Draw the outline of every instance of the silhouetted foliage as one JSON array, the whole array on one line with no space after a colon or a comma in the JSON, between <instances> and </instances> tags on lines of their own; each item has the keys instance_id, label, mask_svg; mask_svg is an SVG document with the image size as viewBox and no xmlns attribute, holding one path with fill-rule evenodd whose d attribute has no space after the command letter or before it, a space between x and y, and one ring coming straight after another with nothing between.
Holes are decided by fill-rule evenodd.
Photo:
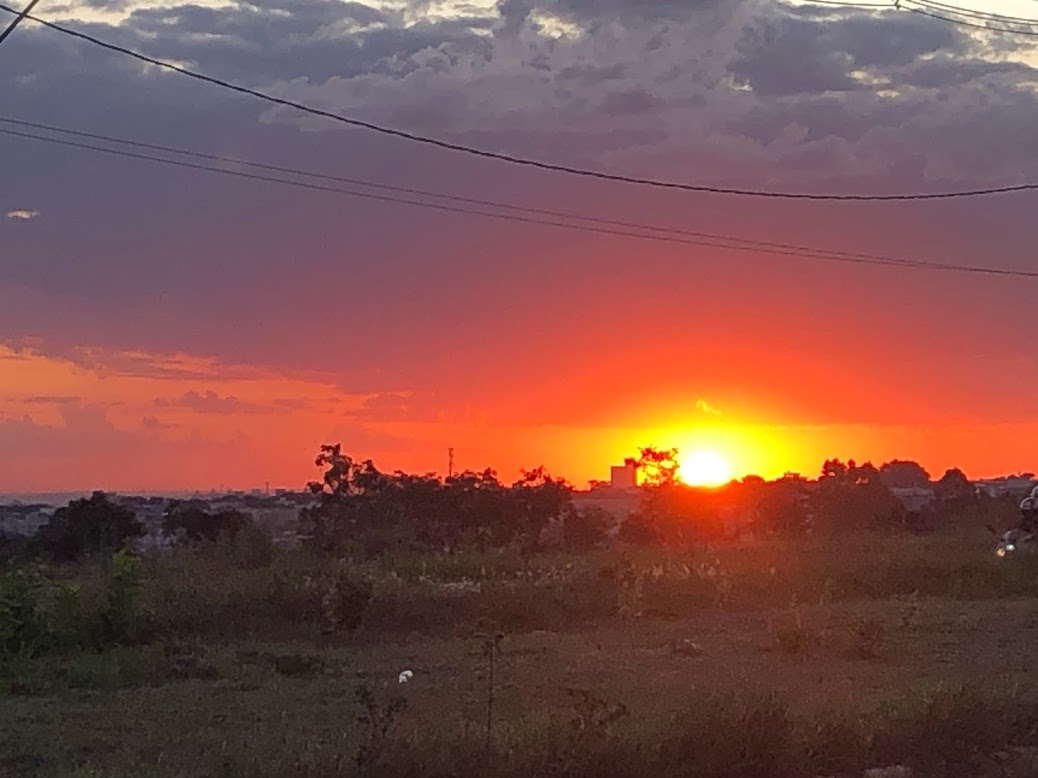
<instances>
[{"instance_id":1,"label":"silhouetted foliage","mask_svg":"<svg viewBox=\"0 0 1038 778\"><path fill-rule=\"evenodd\" d=\"M677 459L678 449L658 449L650 446L641 448L637 458L630 457L625 460L625 464L636 468L641 477L641 482L649 486L662 486L676 483L679 466Z\"/></svg>"},{"instance_id":2,"label":"silhouetted foliage","mask_svg":"<svg viewBox=\"0 0 1038 778\"><path fill-rule=\"evenodd\" d=\"M51 518L48 524L38 530L31 543L32 552L59 562L69 562L81 557L99 554L110 554L120 548L127 542L144 534L144 528L131 509L115 504L102 492L94 492L91 497L70 502L68 506L58 509Z\"/></svg>"},{"instance_id":3,"label":"silhouetted foliage","mask_svg":"<svg viewBox=\"0 0 1038 778\"><path fill-rule=\"evenodd\" d=\"M754 528L761 531L791 535L802 534L810 531L812 518L811 495L806 480L785 477L769 484L767 483L757 489L758 498L756 520Z\"/></svg>"},{"instance_id":4,"label":"silhouetted foliage","mask_svg":"<svg viewBox=\"0 0 1038 778\"><path fill-rule=\"evenodd\" d=\"M249 517L237 510L224 510L213 513L204 510L199 503L194 502L184 503L171 500L164 513L162 530L167 535L185 539L190 542L211 541L222 539L234 539L242 529L250 523Z\"/></svg>"},{"instance_id":5,"label":"silhouetted foliage","mask_svg":"<svg viewBox=\"0 0 1038 778\"><path fill-rule=\"evenodd\" d=\"M300 516L311 546L328 553L348 551L369 557L397 548L431 548L453 553L464 547L483 549L513 545L530 552L540 547L544 531L553 522L560 522L572 507L570 486L561 479L555 479L542 468L522 472L522 477L509 487L501 483L493 469L477 472L467 471L443 480L434 475L382 474L370 460L361 463L342 453L340 444L323 446L314 464L327 468L321 480L308 484L319 503L302 510Z\"/></svg>"},{"instance_id":6,"label":"silhouetted foliage","mask_svg":"<svg viewBox=\"0 0 1038 778\"><path fill-rule=\"evenodd\" d=\"M913 461L893 460L881 466L880 475L885 485L889 488L896 489L925 488L931 486L930 475L921 465Z\"/></svg>"},{"instance_id":7,"label":"silhouetted foliage","mask_svg":"<svg viewBox=\"0 0 1038 778\"><path fill-rule=\"evenodd\" d=\"M606 540L608 527L612 522L610 515L604 510L595 506L590 506L579 510L571 506L564 514L562 520L562 541L565 548L576 551L589 550L602 544Z\"/></svg>"},{"instance_id":8,"label":"silhouetted foliage","mask_svg":"<svg viewBox=\"0 0 1038 778\"><path fill-rule=\"evenodd\" d=\"M934 487L936 499L941 510L956 515L968 510L976 508L979 502L979 497L976 489L960 469L949 469L936 483Z\"/></svg>"}]
</instances>

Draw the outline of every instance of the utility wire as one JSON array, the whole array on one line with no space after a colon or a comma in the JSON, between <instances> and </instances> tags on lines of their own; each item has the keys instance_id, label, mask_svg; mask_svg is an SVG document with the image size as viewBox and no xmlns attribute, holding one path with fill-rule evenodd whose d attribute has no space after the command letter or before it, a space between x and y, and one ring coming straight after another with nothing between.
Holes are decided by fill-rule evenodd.
<instances>
[{"instance_id":1,"label":"utility wire","mask_svg":"<svg viewBox=\"0 0 1038 778\"><path fill-rule=\"evenodd\" d=\"M395 192L494 208L503 210L604 225L712 240L720 240L747 244L756 248L774 248L812 252L821 250L813 247L786 243L756 240L626 221L602 218L569 212L523 206L485 199L466 197L410 187L397 186L361 179L333 175L296 168L275 165L208 153L93 133L7 117L0 115L0 123L137 148L185 156L210 162L239 165L262 170ZM825 249L823 253L854 258L890 261L890 257L878 255ZM914 264L911 260L902 261Z\"/></svg>"},{"instance_id":2,"label":"utility wire","mask_svg":"<svg viewBox=\"0 0 1038 778\"><path fill-rule=\"evenodd\" d=\"M1038 18L1027 18L973 9L936 0L900 0L904 3L909 3L925 7L936 13L944 13L992 22L1022 25L1038 25ZM872 2L856 2L852 0L803 0L804 4L854 8L883 8L891 10L899 10L902 5L895 0L880 3ZM1007 32L1017 32L1013 30L1003 30ZM957 21L952 18L947 21Z\"/></svg>"},{"instance_id":3,"label":"utility wire","mask_svg":"<svg viewBox=\"0 0 1038 778\"><path fill-rule=\"evenodd\" d=\"M1003 22L1027 25L1038 25L1038 19L1019 17L967 8L935 0L908 0L908 2L933 8L938 10L956 15L983 19L998 22Z\"/></svg>"},{"instance_id":4,"label":"utility wire","mask_svg":"<svg viewBox=\"0 0 1038 778\"><path fill-rule=\"evenodd\" d=\"M874 265L1024 278L1038 278L1038 271L1028 271L999 267L987 267L881 257L868 258L827 252L823 250L798 250L749 245L734 245L730 242L699 240L686 237L584 224L576 224L546 219L429 202L400 197L363 192L267 175L250 173L116 149L7 129L0 128L0 134L104 153L109 155L159 163L182 168L211 172L238 178L285 185L303 189L383 202L401 204L466 215L474 215L506 221L540 225L606 235L733 251L763 253L833 262Z\"/></svg>"},{"instance_id":5,"label":"utility wire","mask_svg":"<svg viewBox=\"0 0 1038 778\"><path fill-rule=\"evenodd\" d=\"M386 135L462 153L517 165L601 180L683 191L777 199L849 201L901 201L932 200L984 196L1038 190L1038 183L947 192L878 195L793 192L711 186L636 177L559 164L482 149L383 126L270 95L250 88L244 87L167 62L156 59L28 14L28 18L48 28L152 65L271 103ZM17 13L12 8L0 2L0 9L9 13Z\"/></svg>"},{"instance_id":6,"label":"utility wire","mask_svg":"<svg viewBox=\"0 0 1038 778\"><path fill-rule=\"evenodd\" d=\"M15 18L9 25L0 35L0 43L1 45L25 19L29 18L29 14L36 5L38 4L39 0L31 0L22 12L14 12L17 14ZM12 9L4 9L7 10L14 10Z\"/></svg>"},{"instance_id":7,"label":"utility wire","mask_svg":"<svg viewBox=\"0 0 1038 778\"><path fill-rule=\"evenodd\" d=\"M1027 36L1038 37L1038 30L1030 30L1012 29L1004 27L997 27L979 23L960 18L956 18L904 4L908 2L914 2L914 0L902 0L901 8L910 12L934 19L987 32L995 32Z\"/></svg>"}]
</instances>

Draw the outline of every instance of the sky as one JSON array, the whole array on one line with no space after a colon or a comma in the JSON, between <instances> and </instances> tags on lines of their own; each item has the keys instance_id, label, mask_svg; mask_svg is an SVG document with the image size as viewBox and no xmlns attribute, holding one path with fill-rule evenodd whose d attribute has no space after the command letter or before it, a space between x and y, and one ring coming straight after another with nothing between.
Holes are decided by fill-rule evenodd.
<instances>
[{"instance_id":1,"label":"sky","mask_svg":"<svg viewBox=\"0 0 1038 778\"><path fill-rule=\"evenodd\" d=\"M646 444L719 454L737 475L817 474L824 459L917 459L936 476L951 466L980 478L1036 469L1035 280L857 264L628 238L352 198L104 155L0 134L0 492L300 487L317 473L312 460L320 444L333 443L390 471L445 472L451 447L457 469L494 467L506 481L537 465L582 485ZM971 30L914 13L756 0L571 0L170 2L166 0L41 0L35 13L135 50L278 96L410 132L563 165L722 187L866 194L967 189L1038 182L1038 37ZM884 203L770 200L651 189L523 168L402 141L268 104L145 65L27 22L0 47L0 116L411 188L678 229L934 262L1035 270L1036 192L959 200ZM1034 0L960 1L959 6L1038 19Z\"/></svg>"}]
</instances>

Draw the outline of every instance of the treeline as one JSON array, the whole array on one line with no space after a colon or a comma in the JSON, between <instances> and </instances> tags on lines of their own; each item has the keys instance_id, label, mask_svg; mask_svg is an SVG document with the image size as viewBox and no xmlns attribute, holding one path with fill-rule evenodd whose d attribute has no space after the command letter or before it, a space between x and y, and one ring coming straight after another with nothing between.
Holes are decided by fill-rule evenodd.
<instances>
[{"instance_id":1,"label":"treeline","mask_svg":"<svg viewBox=\"0 0 1038 778\"><path fill-rule=\"evenodd\" d=\"M93 557L105 558L129 546L146 535L146 529L133 509L117 502L104 492L96 491L88 498L77 499L56 510L47 523L29 537L0 533L0 560L17 562L34 560L62 564ZM165 509L161 534L178 543L226 542L242 544L252 556L265 557L273 554L273 544L259 529L248 514L235 510L207 511L201 501L171 501Z\"/></svg>"},{"instance_id":2,"label":"treeline","mask_svg":"<svg viewBox=\"0 0 1038 778\"><path fill-rule=\"evenodd\" d=\"M523 472L522 477L510 486L501 482L494 471L466 472L443 479L433 474L381 473L370 460L361 462L341 453L341 445L323 446L315 464L327 468L322 481L308 484L319 502L301 511L301 529L308 543L322 551L370 556L396 548L437 550L452 553L467 547L482 550L512 546L531 552L546 545L546 535L553 534L558 542L570 548L586 548L602 541L606 536L607 516L595 509L578 510L572 499L572 487L563 480L554 478L542 468Z\"/></svg>"},{"instance_id":3,"label":"treeline","mask_svg":"<svg viewBox=\"0 0 1038 778\"><path fill-rule=\"evenodd\" d=\"M935 483L917 463L893 461L880 467L827 459L816 481L793 475L769 482L753 475L716 489L692 488L678 481L677 450L642 449L640 459L632 459L645 480L639 504L626 516L614 516L597 507L578 506L571 485L539 468L525 472L512 484L503 483L494 471L466 472L443 479L433 474L383 473L370 460L358 461L343 453L340 445L323 446L315 464L324 471L322 479L309 484L314 503L300 510L299 532L303 543L319 553L363 559L394 551L424 551L452 554L462 551L512 548L528 554L554 547L578 552L608 543L613 537L631 544L675 546L714 543L747 530L760 534L835 533L858 530L931 531L953 521L1006 524L1015 520L1017 499L980 496L963 473L951 469ZM138 540L146 531L132 510L100 492L58 510L32 538L0 537L0 559L68 562L95 555L105 556ZM160 531L179 545L211 543L237 544L247 565L264 565L274 553L272 541L246 513L233 510L210 512L203 501L171 502L166 507ZM925 488L933 493L933 500L910 510L897 495L896 489Z\"/></svg>"},{"instance_id":4,"label":"treeline","mask_svg":"<svg viewBox=\"0 0 1038 778\"><path fill-rule=\"evenodd\" d=\"M701 542L716 542L731 534L748 531L763 535L828 534L861 530L929 532L953 522L1010 522L1015 518L1017 497L989 498L979 493L959 469L948 470L936 483L917 462L896 460L877 466L833 459L825 461L816 481L792 474L770 482L753 475L716 489L696 489L677 481L677 450L642 449L640 458L627 460L648 476L640 508L620 526L619 539L638 544L679 545ZM911 507L897 495L900 490L926 490L933 498Z\"/></svg>"},{"instance_id":5,"label":"treeline","mask_svg":"<svg viewBox=\"0 0 1038 778\"><path fill-rule=\"evenodd\" d=\"M453 553L460 550L511 547L530 552L551 548L586 549L608 542L614 534L622 542L647 545L689 545L718 542L746 530L759 534L837 533L858 530L929 532L949 522L1012 522L1016 512L1015 498L991 499L978 494L963 472L951 469L935 483L918 463L894 460L879 467L834 459L825 462L817 481L792 475L770 482L751 476L716 489L691 488L678 480L677 450L643 449L633 463L645 480L639 505L627 517L614 517L595 507L577 507L571 485L537 468L510 485L501 482L493 471L467 472L444 479L435 476L380 472L371 461L356 461L336 446L324 446L315 463L326 471L322 480L309 484L319 503L301 512L301 525L308 542L322 551L364 557L396 549L420 549ZM913 508L907 507L896 492L903 489L932 490L933 500Z\"/></svg>"}]
</instances>

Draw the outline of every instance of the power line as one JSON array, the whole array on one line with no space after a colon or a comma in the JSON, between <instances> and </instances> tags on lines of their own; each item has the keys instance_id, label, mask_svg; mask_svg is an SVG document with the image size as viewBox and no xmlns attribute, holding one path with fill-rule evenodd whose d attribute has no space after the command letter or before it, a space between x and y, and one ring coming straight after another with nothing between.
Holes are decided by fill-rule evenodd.
<instances>
[{"instance_id":1,"label":"power line","mask_svg":"<svg viewBox=\"0 0 1038 778\"><path fill-rule=\"evenodd\" d=\"M959 19L914 7L904 4L908 2L912 2L916 0L902 0L901 8L910 12L945 22L988 32L996 32L1019 35L1038 37L1038 30L1022 30L991 26L987 24L982 24L964 19Z\"/></svg>"},{"instance_id":2,"label":"power line","mask_svg":"<svg viewBox=\"0 0 1038 778\"><path fill-rule=\"evenodd\" d=\"M521 166L607 181L692 192L778 199L847 201L901 201L932 200L995 195L1038 190L1038 183L947 192L873 195L857 194L821 194L699 185L622 175L559 164L482 149L383 126L270 95L250 88L244 87L124 48L79 31L73 30L28 14L28 18L48 28L146 63L268 102L382 134L453 151ZM8 6L0 2L0 10L16 13Z\"/></svg>"},{"instance_id":3,"label":"power line","mask_svg":"<svg viewBox=\"0 0 1038 778\"><path fill-rule=\"evenodd\" d=\"M2 44L13 31L27 18L34 7L38 4L39 0L31 0L24 10L20 12L14 12L13 9L7 9L17 14L15 18L9 25L0 35L0 44Z\"/></svg>"},{"instance_id":4,"label":"power line","mask_svg":"<svg viewBox=\"0 0 1038 778\"><path fill-rule=\"evenodd\" d=\"M303 181L299 181L261 174L250 173L116 149L7 129L0 128L0 134L98 152L120 157L154 162L187 169L205 171L243 179L286 185L302 189L376 201L406 205L466 215L474 215L506 221L540 225L606 235L741 252L755 252L844 263L890 266L905 268L1026 278L1038 278L1038 271L1028 271L997 267L990 267L910 260L888 257L870 257L830 252L823 250L801 250L774 248L764 245L734 245L721 235L717 241L699 240L680 236L655 233L648 227L641 231L563 222L465 207L426 202L406 198L362 192Z\"/></svg>"},{"instance_id":5,"label":"power line","mask_svg":"<svg viewBox=\"0 0 1038 778\"><path fill-rule=\"evenodd\" d=\"M368 180L333 175L295 168L256 162L239 158L150 143L16 119L0 115L0 123L64 134L76 137L190 157L210 162L239 165L274 172L401 193L548 217L640 230L711 240L719 240L747 244L756 248L774 248L810 252L819 250L812 247L779 242L762 241L620 220L607 219L570 212L524 206L486 199L466 197L410 187L396 186ZM892 259L879 255L825 249L823 253L854 258L887 261Z\"/></svg>"},{"instance_id":6,"label":"power line","mask_svg":"<svg viewBox=\"0 0 1038 778\"><path fill-rule=\"evenodd\" d=\"M901 2L924 6L937 13L945 13L993 22L1023 25L1038 25L1038 19L1020 17L968 8L935 0L901 0ZM853 8L865 8L898 10L902 7L900 3L893 0L886 2L856 2L852 0L803 0L805 4ZM1019 32L1015 30L1000 30L994 28L983 27L994 31ZM945 21L958 21L952 18Z\"/></svg>"},{"instance_id":7,"label":"power line","mask_svg":"<svg viewBox=\"0 0 1038 778\"><path fill-rule=\"evenodd\" d=\"M967 8L934 0L907 0L908 2L933 8L939 11L950 13L959 16L963 16L993 21L1029 25L1038 25L1038 19L1019 17Z\"/></svg>"}]
</instances>

